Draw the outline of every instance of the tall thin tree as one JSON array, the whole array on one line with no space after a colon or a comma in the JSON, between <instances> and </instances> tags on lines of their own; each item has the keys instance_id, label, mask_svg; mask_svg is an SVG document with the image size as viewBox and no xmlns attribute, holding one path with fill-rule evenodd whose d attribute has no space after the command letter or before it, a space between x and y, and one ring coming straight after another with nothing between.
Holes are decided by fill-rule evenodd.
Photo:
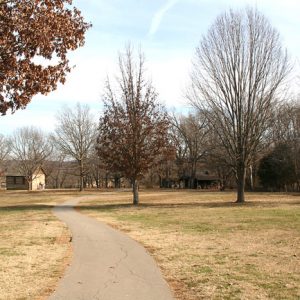
<instances>
[{"instance_id":1,"label":"tall thin tree","mask_svg":"<svg viewBox=\"0 0 300 300\"><path fill-rule=\"evenodd\" d=\"M230 159L230 164L235 171L237 182L237 202L244 202L245 176L246 169L258 146L264 133L268 127L274 104L280 95L281 88L290 69L287 53L282 47L279 34L271 25L264 15L260 14L256 9L249 8L239 11L231 10L219 16L197 47L191 77L192 86L188 94L191 103L198 109L205 112L210 124L214 128Z\"/></svg>"}]
</instances>

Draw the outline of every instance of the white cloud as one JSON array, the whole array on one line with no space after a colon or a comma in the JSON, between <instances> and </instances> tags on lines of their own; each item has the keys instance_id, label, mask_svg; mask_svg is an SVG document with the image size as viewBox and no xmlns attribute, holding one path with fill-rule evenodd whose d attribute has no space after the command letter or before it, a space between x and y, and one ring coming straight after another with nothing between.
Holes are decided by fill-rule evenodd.
<instances>
[{"instance_id":1,"label":"white cloud","mask_svg":"<svg viewBox=\"0 0 300 300\"><path fill-rule=\"evenodd\" d=\"M180 109L186 106L185 91L189 79L190 61L190 57L185 55L185 53L178 52L171 55L165 52L165 55L156 58L149 61L149 72L152 78L153 84L159 94L159 100L163 102L168 108L172 108L176 107Z\"/></svg>"},{"instance_id":2,"label":"white cloud","mask_svg":"<svg viewBox=\"0 0 300 300\"><path fill-rule=\"evenodd\" d=\"M234 8L243 7L247 4L255 6L266 15L282 35L283 42L295 59L300 59L299 53L300 49L299 20L300 0L266 0L262 1L256 0L167 0L155 1L149 6L149 0L142 0L138 6L137 14L142 12L146 17L141 19L146 23L139 24L143 36L141 40L142 48L146 55L146 66L162 101L169 107L186 107L184 96L184 91L189 80L189 71L194 50L201 35L205 33L217 15L230 7ZM87 34L85 47L78 49L69 55L71 65L77 65L68 76L65 85L60 85L57 90L46 96L36 96L25 110L16 112L13 116L0 117L0 132L9 134L17 127L30 125L37 126L47 131L51 131L55 124L55 113L65 104L72 106L77 102L89 104L97 120L102 107L101 100L105 78L108 73L112 81L118 72L118 49L122 50L125 42L129 39L135 41L136 19L130 17L117 6L123 1L75 0L74 4L81 8L88 19L93 21L94 25ZM179 21L168 25L173 26L174 34L153 40L150 37L156 34L172 8L173 18ZM152 16L148 14L154 2L163 3ZM148 28L148 38L144 36L144 28ZM295 69L300 69L299 63ZM189 34L185 34L185 27ZM113 30L108 30L111 25ZM119 18L123 12L124 16ZM135 4L133 10L137 8ZM132 22L132 26L127 26Z\"/></svg>"},{"instance_id":3,"label":"white cloud","mask_svg":"<svg viewBox=\"0 0 300 300\"><path fill-rule=\"evenodd\" d=\"M163 18L167 11L171 9L179 0L168 0L166 4L159 9L154 15L152 19L150 28L148 34L150 36L155 34L159 28L160 25Z\"/></svg>"}]
</instances>

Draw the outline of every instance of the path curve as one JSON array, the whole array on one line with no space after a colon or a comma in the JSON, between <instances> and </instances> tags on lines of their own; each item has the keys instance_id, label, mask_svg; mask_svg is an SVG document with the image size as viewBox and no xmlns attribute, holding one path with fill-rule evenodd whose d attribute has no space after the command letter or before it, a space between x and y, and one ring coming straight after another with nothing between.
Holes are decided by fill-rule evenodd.
<instances>
[{"instance_id":1,"label":"path curve","mask_svg":"<svg viewBox=\"0 0 300 300\"><path fill-rule=\"evenodd\" d=\"M68 226L72 232L73 254L73 258L71 264L67 269L65 275L60 281L56 291L49 298L49 300L65 300L69 299L94 300L123 300L127 299L134 300L170 300L174 299L167 284L163 278L161 273L155 262L142 246L124 234L96 220L77 212L73 207L84 198L76 198L59 205L54 208L54 214Z\"/></svg>"}]
</instances>

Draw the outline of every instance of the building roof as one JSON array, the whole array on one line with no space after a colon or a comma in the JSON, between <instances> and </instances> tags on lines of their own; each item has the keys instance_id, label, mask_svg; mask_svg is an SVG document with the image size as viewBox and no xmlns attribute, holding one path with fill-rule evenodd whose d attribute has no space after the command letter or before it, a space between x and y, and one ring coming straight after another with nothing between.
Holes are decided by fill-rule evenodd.
<instances>
[{"instance_id":1,"label":"building roof","mask_svg":"<svg viewBox=\"0 0 300 300\"><path fill-rule=\"evenodd\" d=\"M5 161L1 167L0 168L0 176L25 176L20 167L20 162L16 160L8 160L10 161ZM45 173L42 167L38 167L35 171L40 170L44 173Z\"/></svg>"},{"instance_id":2,"label":"building roof","mask_svg":"<svg viewBox=\"0 0 300 300\"><path fill-rule=\"evenodd\" d=\"M202 181L216 181L220 179L217 176L213 175L197 175L196 178L197 180Z\"/></svg>"}]
</instances>

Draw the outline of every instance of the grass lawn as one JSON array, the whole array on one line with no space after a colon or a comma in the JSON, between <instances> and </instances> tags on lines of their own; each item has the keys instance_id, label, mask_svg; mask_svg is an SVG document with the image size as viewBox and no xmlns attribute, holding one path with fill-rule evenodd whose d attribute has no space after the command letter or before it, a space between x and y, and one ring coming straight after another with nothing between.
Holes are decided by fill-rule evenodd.
<instances>
[{"instance_id":1,"label":"grass lawn","mask_svg":"<svg viewBox=\"0 0 300 300\"><path fill-rule=\"evenodd\" d=\"M88 202L83 202L79 208L82 212L112 225L124 231L133 238L142 243L155 258L165 277L172 287L178 299L300 299L300 195L252 193L246 195L248 201L244 206L233 203L236 194L229 192L175 191L160 191L142 191L140 195L141 206L135 208L131 204L131 192L115 192L99 194L97 198Z\"/></svg>"},{"instance_id":2,"label":"grass lawn","mask_svg":"<svg viewBox=\"0 0 300 300\"><path fill-rule=\"evenodd\" d=\"M56 219L51 212L53 205L76 195L76 193L29 192L25 191L12 192L8 191L0 191L0 198L0 299L43 299L52 292L59 279L62 275L66 265L70 258L71 252L69 240L70 234L65 225Z\"/></svg>"}]
</instances>

